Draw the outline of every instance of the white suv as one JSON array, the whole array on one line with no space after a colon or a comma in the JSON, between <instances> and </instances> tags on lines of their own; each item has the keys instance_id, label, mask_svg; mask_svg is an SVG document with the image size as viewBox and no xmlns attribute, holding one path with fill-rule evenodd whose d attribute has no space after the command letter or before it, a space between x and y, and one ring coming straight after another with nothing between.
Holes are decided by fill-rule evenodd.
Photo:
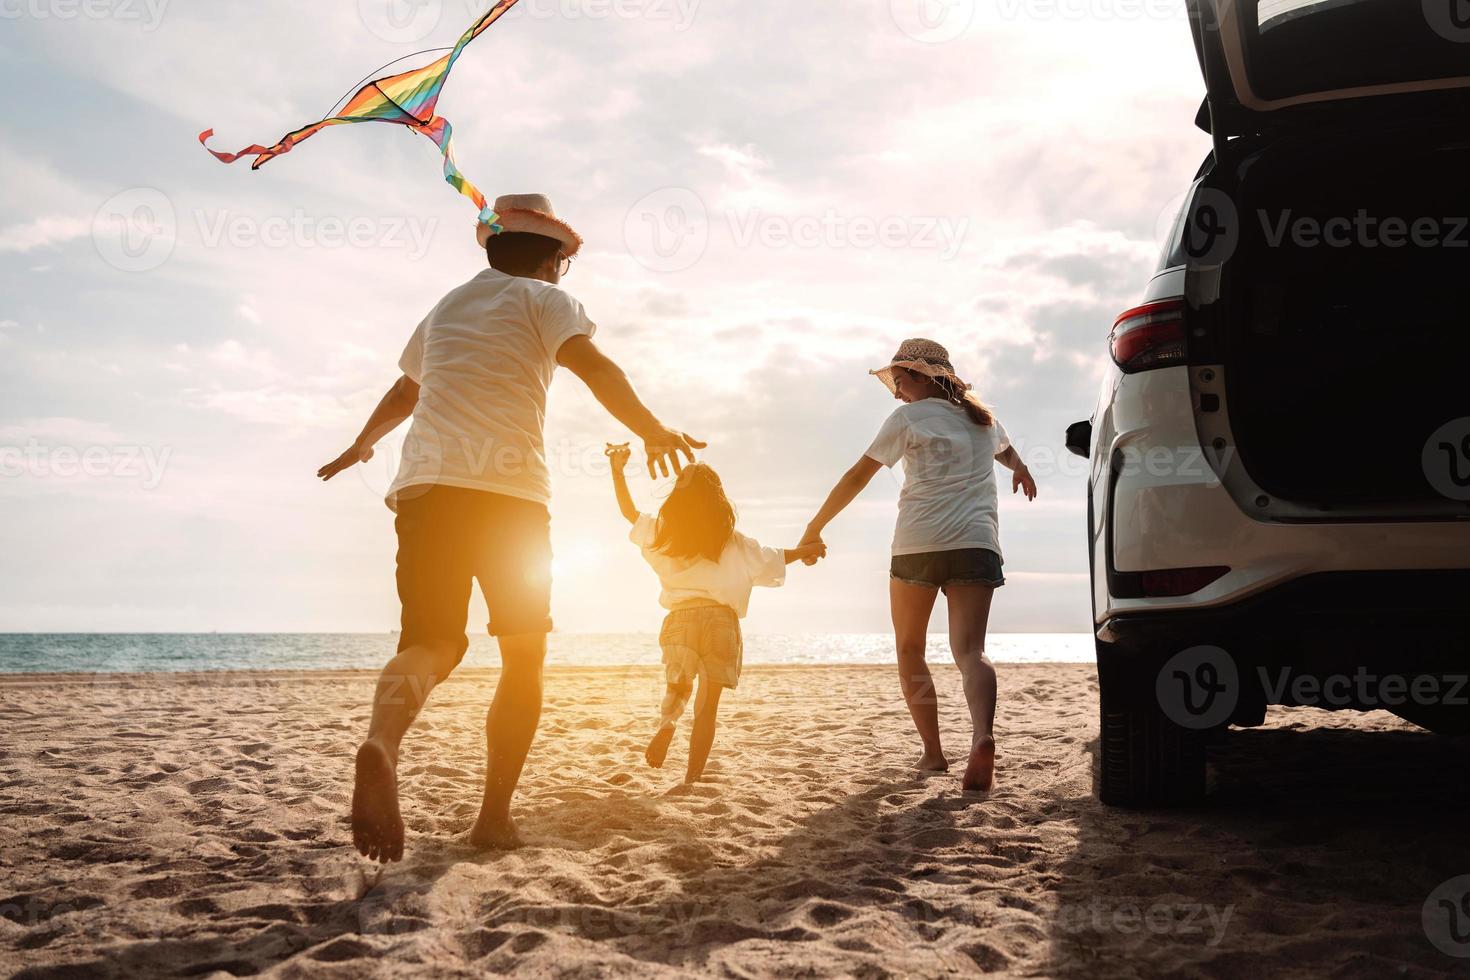
<instances>
[{"instance_id":1,"label":"white suv","mask_svg":"<svg viewBox=\"0 0 1470 980\"><path fill-rule=\"evenodd\" d=\"M1068 448L1090 458L1089 523L1093 605L1102 707L1100 794L1111 805L1189 802L1205 795L1206 743L1232 725L1261 724L1267 703L1357 709L1384 708L1436 731L1464 732L1470 717L1470 369L1470 26L1462 0L1190 0L1191 22L1208 93L1198 121L1214 139L1141 304L1118 317L1109 339L1112 364L1094 418L1069 429Z\"/></svg>"}]
</instances>

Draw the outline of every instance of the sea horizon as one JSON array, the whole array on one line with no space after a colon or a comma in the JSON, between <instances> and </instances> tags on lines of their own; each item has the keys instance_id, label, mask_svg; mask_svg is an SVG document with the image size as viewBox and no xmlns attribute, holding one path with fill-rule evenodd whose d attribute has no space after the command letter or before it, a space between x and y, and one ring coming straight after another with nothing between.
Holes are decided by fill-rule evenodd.
<instances>
[{"instance_id":1,"label":"sea horizon","mask_svg":"<svg viewBox=\"0 0 1470 980\"><path fill-rule=\"evenodd\" d=\"M205 671L373 670L385 664L396 648L397 631L365 633L181 632L52 633L0 632L0 674L101 673L179 673ZM883 664L895 662L892 633L750 633L745 636L745 662L749 665L806 665ZM548 638L548 666L631 666L656 664L661 661L656 632L598 633L553 632ZM987 652L996 663L1095 663L1091 637L1086 633L997 633L988 638ZM495 667L500 663L493 638L472 634L464 663L468 667ZM929 635L929 659L937 664L949 661L948 636L940 633Z\"/></svg>"}]
</instances>

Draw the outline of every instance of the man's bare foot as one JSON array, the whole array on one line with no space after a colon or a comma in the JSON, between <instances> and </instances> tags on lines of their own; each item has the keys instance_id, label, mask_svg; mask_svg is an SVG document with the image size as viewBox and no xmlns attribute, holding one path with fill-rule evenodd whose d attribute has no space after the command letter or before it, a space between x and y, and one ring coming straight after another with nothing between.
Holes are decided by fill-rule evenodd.
<instances>
[{"instance_id":1,"label":"man's bare foot","mask_svg":"<svg viewBox=\"0 0 1470 980\"><path fill-rule=\"evenodd\" d=\"M926 751L915 766L922 772L948 772L948 761L941 751L936 750L932 752Z\"/></svg>"},{"instance_id":2,"label":"man's bare foot","mask_svg":"<svg viewBox=\"0 0 1470 980\"><path fill-rule=\"evenodd\" d=\"M975 741L962 782L962 789L969 791L989 791L993 788L996 747L994 738L990 736L981 736Z\"/></svg>"},{"instance_id":3,"label":"man's bare foot","mask_svg":"<svg viewBox=\"0 0 1470 980\"><path fill-rule=\"evenodd\" d=\"M387 750L379 743L368 741L361 746L357 754L354 792L352 802L352 824L354 844L359 853L374 861L385 863L402 860L405 834L398 801L395 766Z\"/></svg>"},{"instance_id":4,"label":"man's bare foot","mask_svg":"<svg viewBox=\"0 0 1470 980\"><path fill-rule=\"evenodd\" d=\"M657 769L662 768L675 731L674 726L667 725L660 727L649 743L645 751L645 760L650 767Z\"/></svg>"},{"instance_id":5,"label":"man's bare foot","mask_svg":"<svg viewBox=\"0 0 1470 980\"><path fill-rule=\"evenodd\" d=\"M489 850L513 850L523 846L524 842L520 836L514 820L508 817L492 820L482 815L472 830L469 837L470 843L476 847Z\"/></svg>"}]
</instances>

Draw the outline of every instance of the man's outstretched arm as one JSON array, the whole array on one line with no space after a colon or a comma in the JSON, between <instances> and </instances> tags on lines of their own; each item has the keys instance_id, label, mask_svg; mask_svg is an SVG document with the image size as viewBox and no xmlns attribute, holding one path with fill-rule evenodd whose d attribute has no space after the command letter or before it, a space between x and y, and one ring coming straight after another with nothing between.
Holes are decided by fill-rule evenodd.
<instances>
[{"instance_id":1,"label":"man's outstretched arm","mask_svg":"<svg viewBox=\"0 0 1470 980\"><path fill-rule=\"evenodd\" d=\"M336 459L320 468L317 474L322 480L329 480L343 470L372 458L374 445L385 435L394 429L412 414L419 396L421 386L405 375L400 377L382 398L354 443Z\"/></svg>"},{"instance_id":2,"label":"man's outstretched arm","mask_svg":"<svg viewBox=\"0 0 1470 980\"><path fill-rule=\"evenodd\" d=\"M694 463L694 450L705 448L706 444L663 425L641 401L625 373L586 336L577 336L563 343L557 353L557 362L581 379L610 414L645 442L650 477L670 475L670 463L675 474L682 470L685 461Z\"/></svg>"}]
</instances>

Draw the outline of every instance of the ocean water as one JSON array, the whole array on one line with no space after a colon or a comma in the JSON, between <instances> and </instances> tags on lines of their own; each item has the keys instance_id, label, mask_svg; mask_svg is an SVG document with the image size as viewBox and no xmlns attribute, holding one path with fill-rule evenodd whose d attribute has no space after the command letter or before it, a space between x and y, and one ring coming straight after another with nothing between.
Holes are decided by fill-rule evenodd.
<instances>
[{"instance_id":1,"label":"ocean water","mask_svg":"<svg viewBox=\"0 0 1470 980\"><path fill-rule=\"evenodd\" d=\"M0 673L83 673L378 669L394 654L398 636L389 634L28 634L0 634ZM881 664L894 662L892 634L753 634L745 637L746 664ZM553 633L549 638L548 666L582 665L605 666L656 664L661 659L655 634L569 634ZM1094 662L1092 638L1086 634L997 634L988 638L988 653L996 662ZM494 667L500 663L493 639L473 635L465 666ZM949 660L947 636L930 636L929 657L935 663Z\"/></svg>"}]
</instances>

